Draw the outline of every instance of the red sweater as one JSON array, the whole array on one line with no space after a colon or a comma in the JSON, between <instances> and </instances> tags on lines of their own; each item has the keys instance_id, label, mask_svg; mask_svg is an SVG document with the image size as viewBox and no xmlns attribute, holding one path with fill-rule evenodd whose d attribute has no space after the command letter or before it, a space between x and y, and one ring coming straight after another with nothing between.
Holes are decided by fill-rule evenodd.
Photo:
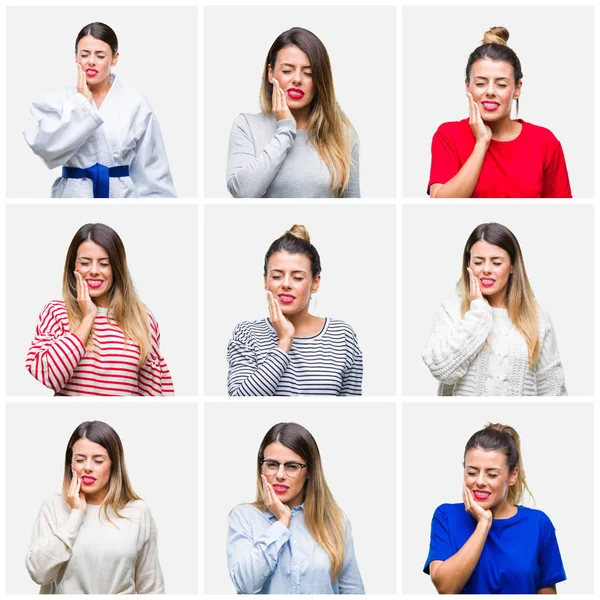
<instances>
[{"instance_id":1,"label":"red sweater","mask_svg":"<svg viewBox=\"0 0 600 600\"><path fill-rule=\"evenodd\" d=\"M174 391L171 375L159 348L160 336L158 325L152 314L148 311L152 342L151 352L144 363L139 367L140 348L133 340L126 340L122 330L107 318L106 312L99 309L92 331L94 350L88 353L79 338L70 330L65 303L61 301L51 301L41 312L35 338L32 343L26 359L26 367L36 379L59 395L125 396L130 395L152 396L173 395Z\"/></svg>"},{"instance_id":2,"label":"red sweater","mask_svg":"<svg viewBox=\"0 0 600 600\"><path fill-rule=\"evenodd\" d=\"M572 198L564 155L560 143L548 129L527 123L519 119L522 124L522 130L518 137L509 142L491 141L486 153L478 181L472 195L473 198L551 198ZM432 156L430 180L427 188L428 192L432 184L445 184L457 174L472 153L475 143L475 137L471 130L468 119L457 122L450 122L442 124L435 133L432 142Z\"/></svg>"}]
</instances>

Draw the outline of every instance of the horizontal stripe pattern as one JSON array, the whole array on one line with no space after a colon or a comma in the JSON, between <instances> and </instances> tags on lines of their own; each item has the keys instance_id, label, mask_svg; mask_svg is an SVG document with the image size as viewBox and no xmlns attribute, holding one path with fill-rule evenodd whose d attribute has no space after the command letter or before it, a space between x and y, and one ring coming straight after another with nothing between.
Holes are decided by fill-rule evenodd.
<instances>
[{"instance_id":1,"label":"horizontal stripe pattern","mask_svg":"<svg viewBox=\"0 0 600 600\"><path fill-rule=\"evenodd\" d=\"M26 361L26 367L33 376L44 385L54 391L57 396L93 395L98 396L150 396L173 395L174 391L171 375L164 359L160 354L160 332L154 316L148 311L152 340L152 351L142 366L138 366L140 351L139 345L132 340L126 340L122 330L107 318L106 313L100 310L95 320L92 332L94 350L88 353L79 338L70 331L66 308L64 301L51 301L41 312L35 338L30 347Z\"/></svg>"},{"instance_id":2,"label":"horizontal stripe pattern","mask_svg":"<svg viewBox=\"0 0 600 600\"><path fill-rule=\"evenodd\" d=\"M308 395L339 396L362 395L363 360L355 332L349 325L340 320L327 318L320 334L309 338L295 338L288 354L277 348L278 336L268 319L237 324L228 347L229 372L228 377L228 392L230 396L285 396Z\"/></svg>"}]
</instances>

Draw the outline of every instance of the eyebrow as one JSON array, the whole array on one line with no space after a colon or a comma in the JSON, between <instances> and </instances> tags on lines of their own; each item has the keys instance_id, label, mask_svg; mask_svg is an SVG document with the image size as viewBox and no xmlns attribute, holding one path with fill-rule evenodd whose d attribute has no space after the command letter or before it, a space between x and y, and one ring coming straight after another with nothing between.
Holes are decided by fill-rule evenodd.
<instances>
[{"instance_id":1,"label":"eyebrow","mask_svg":"<svg viewBox=\"0 0 600 600\"><path fill-rule=\"evenodd\" d=\"M474 79L479 79L487 81L489 78L482 76L474 76ZM505 80L510 81L510 78L506 77L499 77L495 78L496 81L501 80Z\"/></svg>"},{"instance_id":2,"label":"eyebrow","mask_svg":"<svg viewBox=\"0 0 600 600\"><path fill-rule=\"evenodd\" d=\"M297 65L295 65L291 63L281 63L281 67L286 66L294 68ZM302 69L309 69L312 67L309 65L304 65L306 66L301 66Z\"/></svg>"},{"instance_id":3,"label":"eyebrow","mask_svg":"<svg viewBox=\"0 0 600 600\"><path fill-rule=\"evenodd\" d=\"M501 256L494 256L496 257L491 257L492 260L506 260L506 258ZM483 260L487 257L477 256L473 256L472 259L481 259Z\"/></svg>"},{"instance_id":4,"label":"eyebrow","mask_svg":"<svg viewBox=\"0 0 600 600\"><path fill-rule=\"evenodd\" d=\"M83 257L78 257L77 260L94 260L90 257L89 257L81 256ZM97 260L110 260L108 256L104 257L102 257Z\"/></svg>"},{"instance_id":5,"label":"eyebrow","mask_svg":"<svg viewBox=\"0 0 600 600\"><path fill-rule=\"evenodd\" d=\"M96 454L91 456L94 458L99 457L105 458L108 458L108 456L104 454ZM77 453L73 456L83 457L84 458L88 455Z\"/></svg>"},{"instance_id":6,"label":"eyebrow","mask_svg":"<svg viewBox=\"0 0 600 600\"><path fill-rule=\"evenodd\" d=\"M284 273L284 271L280 269L273 269L269 272L272 273ZM307 274L305 271L301 270L295 270L291 272L294 273L300 273L305 275Z\"/></svg>"},{"instance_id":7,"label":"eyebrow","mask_svg":"<svg viewBox=\"0 0 600 600\"><path fill-rule=\"evenodd\" d=\"M483 470L490 471L497 471L501 472L503 470L500 468L494 467L490 467ZM479 471L480 469L477 467L469 465L467 465L466 469L471 469Z\"/></svg>"}]
</instances>

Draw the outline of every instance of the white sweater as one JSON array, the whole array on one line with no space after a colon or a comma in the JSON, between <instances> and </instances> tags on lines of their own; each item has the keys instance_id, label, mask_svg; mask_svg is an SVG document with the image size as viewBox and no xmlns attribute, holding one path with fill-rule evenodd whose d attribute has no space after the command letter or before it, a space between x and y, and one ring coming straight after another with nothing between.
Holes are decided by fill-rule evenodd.
<instances>
[{"instance_id":1,"label":"white sweater","mask_svg":"<svg viewBox=\"0 0 600 600\"><path fill-rule=\"evenodd\" d=\"M485 396L492 387L488 380L496 373L490 362L493 358L488 338L493 332L494 322L500 322L492 318L493 309L483 300L473 300L469 310L461 319L459 298L440 306L436 313L431 334L422 357L434 377L439 381L438 395L469 396ZM540 355L533 369L529 368L527 346L525 340L515 327L511 327L508 354L508 376L504 383L507 396L556 396L567 395L563 370L558 351L555 334L549 316L539 310Z\"/></svg>"},{"instance_id":2,"label":"white sweater","mask_svg":"<svg viewBox=\"0 0 600 600\"><path fill-rule=\"evenodd\" d=\"M119 512L129 518L118 518L110 508L108 513L114 524L108 522L100 505L88 505L85 515L80 510L71 510L60 495L54 494L44 501L33 529L30 546L26 558L26 565L32 580L41 585L40 593L53 594L164 594L164 583L157 550L157 529L148 506L141 500L131 502Z\"/></svg>"}]
</instances>

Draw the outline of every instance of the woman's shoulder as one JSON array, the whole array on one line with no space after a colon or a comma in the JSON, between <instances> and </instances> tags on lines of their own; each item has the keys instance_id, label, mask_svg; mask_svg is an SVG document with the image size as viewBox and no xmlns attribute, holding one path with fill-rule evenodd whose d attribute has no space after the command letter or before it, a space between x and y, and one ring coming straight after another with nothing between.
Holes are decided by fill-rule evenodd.
<instances>
[{"instance_id":1,"label":"woman's shoulder","mask_svg":"<svg viewBox=\"0 0 600 600\"><path fill-rule=\"evenodd\" d=\"M68 318L65 301L61 300L52 300L45 305L41 312L41 316L46 316L50 315L56 319L60 320Z\"/></svg>"},{"instance_id":2,"label":"woman's shoulder","mask_svg":"<svg viewBox=\"0 0 600 600\"><path fill-rule=\"evenodd\" d=\"M462 515L465 511L465 507L464 503L460 502L461 503L444 503L440 505L435 509L434 513L434 517L444 517L448 520L452 520Z\"/></svg>"},{"instance_id":3,"label":"woman's shoulder","mask_svg":"<svg viewBox=\"0 0 600 600\"><path fill-rule=\"evenodd\" d=\"M544 529L549 528L553 529L553 525L551 519L546 513L539 509L527 507L520 505L518 507L518 513L521 520L529 525L536 527L540 527Z\"/></svg>"},{"instance_id":4,"label":"woman's shoulder","mask_svg":"<svg viewBox=\"0 0 600 600\"><path fill-rule=\"evenodd\" d=\"M435 135L445 137L457 137L462 136L471 131L468 119L464 119L459 121L454 121L442 123L438 128Z\"/></svg>"},{"instance_id":5,"label":"woman's shoulder","mask_svg":"<svg viewBox=\"0 0 600 600\"><path fill-rule=\"evenodd\" d=\"M262 319L250 321L248 320L239 322L235 327L233 333L234 337L242 336L255 337L258 335L263 335L272 331L272 329L268 323L266 318L262 318Z\"/></svg>"},{"instance_id":6,"label":"woman's shoulder","mask_svg":"<svg viewBox=\"0 0 600 600\"><path fill-rule=\"evenodd\" d=\"M275 131L277 127L277 121L274 115L261 113L239 113L234 120L233 126L254 132Z\"/></svg>"},{"instance_id":7,"label":"woman's shoulder","mask_svg":"<svg viewBox=\"0 0 600 600\"><path fill-rule=\"evenodd\" d=\"M229 515L229 519L242 519L248 521L256 519L268 519L268 515L251 503L246 503L235 506L232 510Z\"/></svg>"},{"instance_id":8,"label":"woman's shoulder","mask_svg":"<svg viewBox=\"0 0 600 600\"><path fill-rule=\"evenodd\" d=\"M40 95L39 99L38 99L31 104L38 106L55 107L59 106L68 99L74 99L77 94L76 87L72 86L47 91Z\"/></svg>"},{"instance_id":9,"label":"woman's shoulder","mask_svg":"<svg viewBox=\"0 0 600 600\"><path fill-rule=\"evenodd\" d=\"M53 492L46 497L42 503L41 510L42 512L49 513L56 515L62 513L67 513L71 511L68 505L61 494L57 492Z\"/></svg>"},{"instance_id":10,"label":"woman's shoulder","mask_svg":"<svg viewBox=\"0 0 600 600\"><path fill-rule=\"evenodd\" d=\"M523 130L529 138L535 137L539 141L545 143L549 145L555 145L559 144L559 142L555 135L548 129L544 127L527 122L521 119L519 120L522 124Z\"/></svg>"},{"instance_id":11,"label":"woman's shoulder","mask_svg":"<svg viewBox=\"0 0 600 600\"><path fill-rule=\"evenodd\" d=\"M356 333L350 324L340 319L332 318L327 318L328 324L328 332L330 333L342 335L351 337L356 338Z\"/></svg>"}]
</instances>

